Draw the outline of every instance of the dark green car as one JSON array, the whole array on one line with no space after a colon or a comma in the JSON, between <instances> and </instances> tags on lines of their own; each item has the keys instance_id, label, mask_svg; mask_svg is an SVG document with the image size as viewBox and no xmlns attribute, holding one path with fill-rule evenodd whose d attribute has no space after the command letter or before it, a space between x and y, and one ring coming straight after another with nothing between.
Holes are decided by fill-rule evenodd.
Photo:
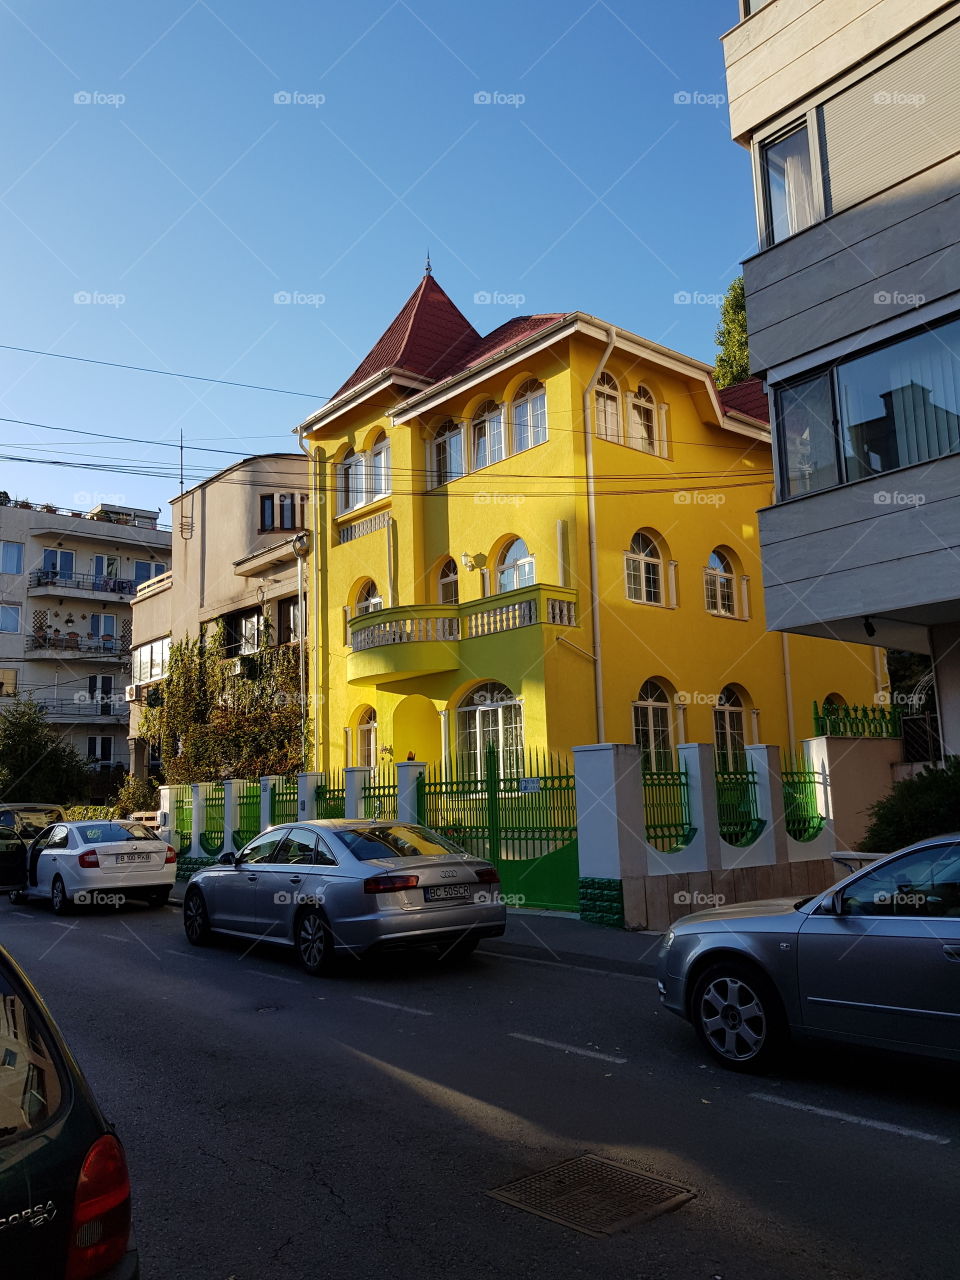
<instances>
[{"instance_id":1,"label":"dark green car","mask_svg":"<svg viewBox=\"0 0 960 1280\"><path fill-rule=\"evenodd\" d=\"M10 955L0 946L0 1272L5 1280L136 1280L139 1276L138 1256L132 1239L129 1182L123 1148L99 1109L89 1087L36 990ZM0 831L0 888L5 864L19 856L16 833Z\"/></svg>"}]
</instances>

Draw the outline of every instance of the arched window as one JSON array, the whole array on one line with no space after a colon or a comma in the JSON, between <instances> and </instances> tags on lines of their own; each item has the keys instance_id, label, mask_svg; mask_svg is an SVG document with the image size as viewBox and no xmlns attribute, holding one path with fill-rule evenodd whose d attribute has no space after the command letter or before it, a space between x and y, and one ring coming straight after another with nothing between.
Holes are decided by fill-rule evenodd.
<instances>
[{"instance_id":1,"label":"arched window","mask_svg":"<svg viewBox=\"0 0 960 1280\"><path fill-rule=\"evenodd\" d=\"M377 717L375 709L369 707L361 714L357 728L357 766L376 768L377 740Z\"/></svg>"},{"instance_id":2,"label":"arched window","mask_svg":"<svg viewBox=\"0 0 960 1280\"><path fill-rule=\"evenodd\" d=\"M719 616L736 617L735 594L735 576L731 561L721 550L716 549L712 552L704 572L705 606L708 612Z\"/></svg>"},{"instance_id":3,"label":"arched window","mask_svg":"<svg viewBox=\"0 0 960 1280\"><path fill-rule=\"evenodd\" d=\"M501 553L497 565L497 592L506 592L531 585L536 581L535 572L535 562L524 540L517 538L508 543Z\"/></svg>"},{"instance_id":4,"label":"arched window","mask_svg":"<svg viewBox=\"0 0 960 1280\"><path fill-rule=\"evenodd\" d=\"M455 604L459 602L458 568L456 562L450 557L440 567L438 578L438 601L443 604Z\"/></svg>"},{"instance_id":5,"label":"arched window","mask_svg":"<svg viewBox=\"0 0 960 1280\"><path fill-rule=\"evenodd\" d=\"M745 734L744 705L740 694L734 686L728 685L721 690L714 708L714 721L715 745L718 767L722 769L736 769L743 765L745 757Z\"/></svg>"},{"instance_id":6,"label":"arched window","mask_svg":"<svg viewBox=\"0 0 960 1280\"><path fill-rule=\"evenodd\" d=\"M635 742L641 749L642 768L649 770L667 770L673 768L673 714L670 696L657 680L647 680L640 689L637 700L633 705L634 731Z\"/></svg>"},{"instance_id":7,"label":"arched window","mask_svg":"<svg viewBox=\"0 0 960 1280\"><path fill-rule=\"evenodd\" d=\"M837 709L848 706L847 701L842 695L832 692L824 697L822 704L824 711L828 709Z\"/></svg>"},{"instance_id":8,"label":"arched window","mask_svg":"<svg viewBox=\"0 0 960 1280\"><path fill-rule=\"evenodd\" d=\"M379 610L383 608L383 602L375 582L367 580L360 589L357 595L355 616L366 614Z\"/></svg>"},{"instance_id":9,"label":"arched window","mask_svg":"<svg viewBox=\"0 0 960 1280\"><path fill-rule=\"evenodd\" d=\"M440 486L462 477L465 473L462 426L448 419L437 431L432 444L432 463L433 485Z\"/></svg>"},{"instance_id":10,"label":"arched window","mask_svg":"<svg viewBox=\"0 0 960 1280\"><path fill-rule=\"evenodd\" d=\"M346 454L337 469L338 512L343 514L363 504L366 500L365 485L365 461L363 456L351 449Z\"/></svg>"},{"instance_id":11,"label":"arched window","mask_svg":"<svg viewBox=\"0 0 960 1280\"><path fill-rule=\"evenodd\" d=\"M643 603L660 605L664 603L663 560L658 546L649 534L641 530L632 537L629 551L625 555L626 592L628 600Z\"/></svg>"},{"instance_id":12,"label":"arched window","mask_svg":"<svg viewBox=\"0 0 960 1280\"><path fill-rule=\"evenodd\" d=\"M500 777L514 777L523 775L523 725L522 708L513 692L505 685L495 682L488 682L470 691L457 710L457 736L458 772L465 777L484 777L489 753L493 754Z\"/></svg>"},{"instance_id":13,"label":"arched window","mask_svg":"<svg viewBox=\"0 0 960 1280\"><path fill-rule=\"evenodd\" d=\"M620 407L620 391L617 382L609 372L603 372L598 378L595 391L596 433L598 437L617 443L622 443Z\"/></svg>"},{"instance_id":14,"label":"arched window","mask_svg":"<svg viewBox=\"0 0 960 1280\"><path fill-rule=\"evenodd\" d=\"M545 441L547 437L546 394L542 383L536 380L529 380L521 386L512 404L513 444L513 452L519 452Z\"/></svg>"},{"instance_id":15,"label":"arched window","mask_svg":"<svg viewBox=\"0 0 960 1280\"><path fill-rule=\"evenodd\" d=\"M499 406L491 401L481 406L474 418L472 431L473 439L473 469L481 468L502 460L505 455L505 447L502 412Z\"/></svg>"},{"instance_id":16,"label":"arched window","mask_svg":"<svg viewBox=\"0 0 960 1280\"><path fill-rule=\"evenodd\" d=\"M377 498L390 494L391 489L391 450L389 441L385 435L381 434L375 442L370 455L370 498Z\"/></svg>"},{"instance_id":17,"label":"arched window","mask_svg":"<svg viewBox=\"0 0 960 1280\"><path fill-rule=\"evenodd\" d=\"M657 408L654 396L646 386L640 384L632 398L630 408L630 420L628 442L629 446L654 455L660 451L657 430Z\"/></svg>"}]
</instances>

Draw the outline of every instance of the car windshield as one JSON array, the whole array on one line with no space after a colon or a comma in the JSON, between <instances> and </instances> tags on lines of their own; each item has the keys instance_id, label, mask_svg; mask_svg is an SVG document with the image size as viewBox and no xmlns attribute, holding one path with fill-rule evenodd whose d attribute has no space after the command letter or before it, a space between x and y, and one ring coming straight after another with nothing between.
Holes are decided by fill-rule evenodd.
<instances>
[{"instance_id":1,"label":"car windshield","mask_svg":"<svg viewBox=\"0 0 960 1280\"><path fill-rule=\"evenodd\" d=\"M80 824L76 829L81 842L85 844L103 844L118 843L143 839L155 839L154 834L139 824L133 823L128 826L110 822Z\"/></svg>"},{"instance_id":2,"label":"car windshield","mask_svg":"<svg viewBox=\"0 0 960 1280\"><path fill-rule=\"evenodd\" d=\"M53 1053L43 1028L5 970L0 965L0 1146L23 1134L43 1127L59 1107L64 1090L61 1067Z\"/></svg>"},{"instance_id":3,"label":"car windshield","mask_svg":"<svg viewBox=\"0 0 960 1280\"><path fill-rule=\"evenodd\" d=\"M62 810L58 807L47 808L39 807L12 810L6 811L12 815L9 820L3 815L4 825L11 825L16 827L25 837L30 838L38 834L47 827L62 820Z\"/></svg>"},{"instance_id":4,"label":"car windshield","mask_svg":"<svg viewBox=\"0 0 960 1280\"><path fill-rule=\"evenodd\" d=\"M455 854L465 858L470 856L463 848L430 829L420 826L395 824L341 829L336 830L336 837L342 841L354 856L362 861L392 857L417 857Z\"/></svg>"}]
</instances>

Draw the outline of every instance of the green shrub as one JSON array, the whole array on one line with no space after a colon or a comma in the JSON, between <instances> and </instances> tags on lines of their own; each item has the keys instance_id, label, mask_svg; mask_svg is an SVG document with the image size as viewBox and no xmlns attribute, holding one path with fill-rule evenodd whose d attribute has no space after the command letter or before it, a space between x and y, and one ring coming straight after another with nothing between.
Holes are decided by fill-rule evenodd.
<instances>
[{"instance_id":1,"label":"green shrub","mask_svg":"<svg viewBox=\"0 0 960 1280\"><path fill-rule=\"evenodd\" d=\"M869 825L859 849L865 852L891 852L922 839L960 830L960 756L948 757L943 767L927 766L919 774L896 783L890 793L871 807Z\"/></svg>"},{"instance_id":2,"label":"green shrub","mask_svg":"<svg viewBox=\"0 0 960 1280\"><path fill-rule=\"evenodd\" d=\"M75 805L65 810L67 821L75 822L80 821L98 821L111 819L114 815L111 805Z\"/></svg>"},{"instance_id":3,"label":"green shrub","mask_svg":"<svg viewBox=\"0 0 960 1280\"><path fill-rule=\"evenodd\" d=\"M154 811L158 809L159 800L157 784L151 779L131 775L127 775L115 799L111 816L115 818L125 818L136 812Z\"/></svg>"}]
</instances>

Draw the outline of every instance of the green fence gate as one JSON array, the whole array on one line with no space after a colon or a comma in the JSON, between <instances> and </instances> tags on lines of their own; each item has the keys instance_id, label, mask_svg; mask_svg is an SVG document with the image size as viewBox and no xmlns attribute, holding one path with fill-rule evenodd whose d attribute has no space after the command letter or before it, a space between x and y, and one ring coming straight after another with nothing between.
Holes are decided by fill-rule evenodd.
<instances>
[{"instance_id":1,"label":"green fence gate","mask_svg":"<svg viewBox=\"0 0 960 1280\"><path fill-rule=\"evenodd\" d=\"M526 770L523 776L503 771L496 746L490 743L485 752L483 777L478 777L462 760L450 779L438 767L424 773L417 784L419 821L447 836L476 856L491 861L498 868L503 893L520 905L532 908L571 911L579 910L579 872L575 788L573 770L559 758L532 751L519 764Z\"/></svg>"},{"instance_id":2,"label":"green fence gate","mask_svg":"<svg viewBox=\"0 0 960 1280\"><path fill-rule=\"evenodd\" d=\"M297 775L278 778L270 784L270 807L271 825L295 822L298 816L298 780Z\"/></svg>"},{"instance_id":3,"label":"green fence gate","mask_svg":"<svg viewBox=\"0 0 960 1280\"><path fill-rule=\"evenodd\" d=\"M719 829L721 837L729 844L741 847L749 846L759 837L765 826L765 820L760 818L757 805L756 771L743 760L735 759L728 766L725 761L717 767L715 779Z\"/></svg>"},{"instance_id":4,"label":"green fence gate","mask_svg":"<svg viewBox=\"0 0 960 1280\"><path fill-rule=\"evenodd\" d=\"M784 823L789 836L800 842L810 842L822 832L826 818L820 813L817 786L818 777L815 770L802 767L793 759L785 758L782 762L781 774L784 811Z\"/></svg>"},{"instance_id":5,"label":"green fence gate","mask_svg":"<svg viewBox=\"0 0 960 1280\"><path fill-rule=\"evenodd\" d=\"M364 817L377 820L396 820L398 812L398 787L395 770L392 766L370 772L369 779L362 789L362 801Z\"/></svg>"},{"instance_id":6,"label":"green fence gate","mask_svg":"<svg viewBox=\"0 0 960 1280\"><path fill-rule=\"evenodd\" d=\"M324 819L345 818L345 786L343 774L341 770L325 772L322 776L322 780L315 788L316 815L318 819Z\"/></svg>"},{"instance_id":7,"label":"green fence gate","mask_svg":"<svg viewBox=\"0 0 960 1280\"><path fill-rule=\"evenodd\" d=\"M261 830L260 815L260 781L236 781L235 786L237 827L233 831L234 848L240 849L259 834Z\"/></svg>"},{"instance_id":8,"label":"green fence gate","mask_svg":"<svg viewBox=\"0 0 960 1280\"><path fill-rule=\"evenodd\" d=\"M205 799L204 812L204 827L199 836L199 843L204 853L210 857L216 858L224 849L225 837L225 811L224 788L222 783L208 785Z\"/></svg>"},{"instance_id":9,"label":"green fence gate","mask_svg":"<svg viewBox=\"0 0 960 1280\"><path fill-rule=\"evenodd\" d=\"M662 852L674 852L687 846L697 833L690 821L689 783L686 769L682 762L675 761L672 768L643 769L642 778L646 835L647 841ZM669 763L669 758L661 763Z\"/></svg>"}]
</instances>

